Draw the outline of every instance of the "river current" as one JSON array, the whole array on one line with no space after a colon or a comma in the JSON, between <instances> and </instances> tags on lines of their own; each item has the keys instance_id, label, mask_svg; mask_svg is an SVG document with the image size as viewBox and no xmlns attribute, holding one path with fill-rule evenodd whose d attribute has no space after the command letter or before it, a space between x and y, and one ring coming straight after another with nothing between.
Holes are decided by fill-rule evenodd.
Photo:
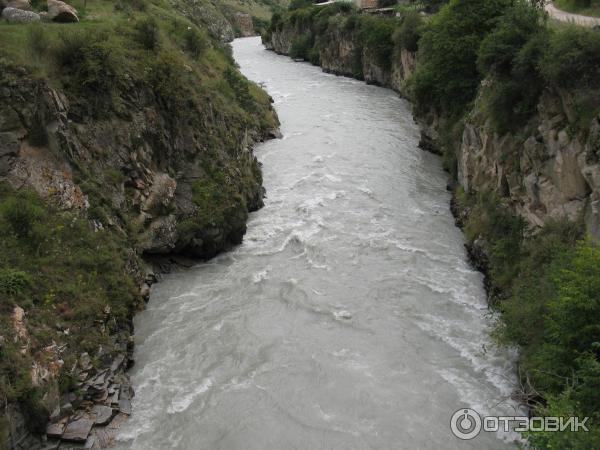
<instances>
[{"instance_id":1,"label":"river current","mask_svg":"<svg viewBox=\"0 0 600 450\"><path fill-rule=\"evenodd\" d=\"M266 51L257 37L233 41L234 56L244 74L270 92L280 119L283 138L259 145L254 151L262 164L266 191L265 208L251 215L243 245L208 262L166 276L153 289L147 309L136 317L136 365L131 373L136 392L133 414L119 434L119 447L143 450L184 449L280 450L297 449L513 449L503 434L483 432L472 441L460 441L450 432L450 418L457 409L468 406L483 414L514 414L509 397L514 388L514 352L494 347L489 336L493 319L488 313L481 275L468 265L463 237L450 214L446 180L439 158L417 148L419 131L411 116L410 105L392 91L321 72L320 68Z\"/></svg>"}]
</instances>

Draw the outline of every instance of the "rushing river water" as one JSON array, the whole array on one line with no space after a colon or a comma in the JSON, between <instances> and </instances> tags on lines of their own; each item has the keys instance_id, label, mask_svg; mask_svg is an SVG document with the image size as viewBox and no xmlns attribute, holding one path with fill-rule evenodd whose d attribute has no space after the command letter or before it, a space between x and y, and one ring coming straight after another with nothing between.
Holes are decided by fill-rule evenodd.
<instances>
[{"instance_id":1,"label":"rushing river water","mask_svg":"<svg viewBox=\"0 0 600 450\"><path fill-rule=\"evenodd\" d=\"M243 245L206 263L168 276L155 286L147 309L136 317L136 365L132 373L135 390L134 413L119 435L122 449L341 449L498 449L511 447L493 433L483 433L473 441L461 441L450 434L450 416L461 407L469 406L483 413L514 413L507 400L513 388L512 354L492 347L482 278L467 262L461 232L454 226L445 185L446 176L437 157L417 149L418 129L411 117L409 105L390 90L323 73L319 69L264 50L257 37L234 41L234 54L245 76L264 85L274 99L284 137L258 146L255 152L262 163L267 197L263 209L251 215Z\"/></svg>"}]
</instances>

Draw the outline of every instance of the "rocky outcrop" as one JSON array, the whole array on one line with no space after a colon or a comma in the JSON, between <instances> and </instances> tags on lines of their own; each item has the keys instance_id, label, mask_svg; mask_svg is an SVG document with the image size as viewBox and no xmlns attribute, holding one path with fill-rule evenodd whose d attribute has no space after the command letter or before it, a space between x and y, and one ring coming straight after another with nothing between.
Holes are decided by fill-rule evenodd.
<instances>
[{"instance_id":1,"label":"rocky outcrop","mask_svg":"<svg viewBox=\"0 0 600 450\"><path fill-rule=\"evenodd\" d=\"M392 88L404 97L408 96L406 82L416 67L416 54L402 48L392 59L389 67L383 67L379 64L371 51L363 45L357 32L353 30L349 31L339 26L331 26L327 32L327 39L320 39L319 54L319 64L325 72L362 79L368 83ZM308 31L301 27L285 25L265 38L263 42L267 48L281 54L289 54L292 44Z\"/></svg>"},{"instance_id":2,"label":"rocky outcrop","mask_svg":"<svg viewBox=\"0 0 600 450\"><path fill-rule=\"evenodd\" d=\"M2 10L2 18L11 23L27 23L40 21L41 19L40 15L34 12L15 8L13 7L7 7Z\"/></svg>"},{"instance_id":3,"label":"rocky outcrop","mask_svg":"<svg viewBox=\"0 0 600 450\"><path fill-rule=\"evenodd\" d=\"M573 132L577 112L568 93L547 88L539 103L535 117L515 131L501 135L495 133L481 101L492 81L487 79L482 85L479 98L463 126L453 134L450 152L456 152L457 166L457 182L468 192L495 191L513 211L523 217L533 232L549 220L565 218L574 221L583 220L590 235L600 238L600 116L593 119L590 128ZM327 72L363 79L367 82L392 88L403 96L409 96L407 81L417 67L416 54L404 50L396 51L389 68L382 67L364 45L356 31L330 25L327 31L327 39L319 39L320 66ZM420 148L441 155L439 131L447 125L433 110L419 114L416 118L421 126ZM309 31L295 24L279 23L278 28L262 39L266 47L281 54L288 54L293 42Z\"/></svg>"},{"instance_id":4,"label":"rocky outcrop","mask_svg":"<svg viewBox=\"0 0 600 450\"><path fill-rule=\"evenodd\" d=\"M13 187L31 186L42 196L67 209L87 211L91 208L99 226L116 228L126 234L126 227L134 226L139 232L139 250L147 254L164 254L172 252L189 252L198 257L209 257L233 243L238 243L244 232L247 213L262 206L260 170L251 150L253 144L268 137L267 130L248 129L240 135L235 148L225 149L207 148L204 137L191 127L181 127L174 131L158 105L142 107L152 103L152 97L140 98L140 105L131 104L128 118L108 117L103 119L81 118L65 94L49 86L46 82L20 76L13 79L13 87L0 91L0 180L7 180ZM193 233L184 233L178 227L181 221L194 215L197 207L193 200L193 187L195 183L211 182L211 174L205 169L209 160L223 168L240 194L239 202L228 206L227 217ZM78 180L86 180L87 176L73 168L82 167L94 176L94 182L83 190ZM100 210L89 199L90 195L102 197L105 206Z\"/></svg>"},{"instance_id":5,"label":"rocky outcrop","mask_svg":"<svg viewBox=\"0 0 600 450\"><path fill-rule=\"evenodd\" d=\"M66 3L59 0L47 0L48 12L48 19L57 22L78 22L79 20L76 9Z\"/></svg>"},{"instance_id":6,"label":"rocky outcrop","mask_svg":"<svg viewBox=\"0 0 600 450\"><path fill-rule=\"evenodd\" d=\"M262 120L249 120L239 106L227 109L206 94L190 116L176 120L154 93L140 82L120 94L119 110L107 105L101 112L90 110L85 99L44 79L31 76L24 68L2 66L0 74L0 182L15 190L30 188L50 204L85 219L94 230L108 229L129 254L127 273L140 287L140 297L147 300L156 277L153 270L140 267L140 259L169 258L172 253L186 254L198 258L208 258L242 240L249 211L262 207L263 191L260 167L251 150L254 144L273 135L278 122L264 93L256 103L252 112ZM31 369L32 386L45 393L39 403L43 410L51 413L47 429L42 421L33 422L17 405L12 405L0 419L0 434L9 440L0 444L12 449L44 448L44 440L82 443L93 448L109 444L120 422L130 413L132 392L125 370L132 364L132 316L118 323L109 309L93 323L108 339L87 355L78 355L77 365L66 363L73 358L73 349L58 341L41 349L29 345L26 312L20 308L12 312L13 335L34 363ZM75 383L66 394L60 395L58 387L58 372ZM60 336L69 336L70 330L58 323L49 325ZM28 433L33 430L47 433L38 441Z\"/></svg>"},{"instance_id":7,"label":"rocky outcrop","mask_svg":"<svg viewBox=\"0 0 600 450\"><path fill-rule=\"evenodd\" d=\"M240 12L236 12L233 17L234 26L238 32L239 36L244 37L248 37L253 36L257 34L254 29L252 18L249 14Z\"/></svg>"},{"instance_id":8,"label":"rocky outcrop","mask_svg":"<svg viewBox=\"0 0 600 450\"><path fill-rule=\"evenodd\" d=\"M600 166L598 157L600 149L600 116L593 119L590 129L573 131L573 119L574 115L569 96L564 92L548 89L540 99L535 117L519 131L500 135L494 131L478 102L465 125L457 155L458 181L466 192L495 191L512 209L523 217L533 230L542 226L549 220L566 218L572 221L583 220L589 233L600 239ZM482 89L482 96L486 88L487 81Z\"/></svg>"}]
</instances>

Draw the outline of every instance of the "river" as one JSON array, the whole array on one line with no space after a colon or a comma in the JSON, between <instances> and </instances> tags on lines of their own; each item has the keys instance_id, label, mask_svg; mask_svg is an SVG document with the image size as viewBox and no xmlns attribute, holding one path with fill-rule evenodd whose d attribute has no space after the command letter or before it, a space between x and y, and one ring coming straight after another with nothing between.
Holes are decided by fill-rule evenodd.
<instances>
[{"instance_id":1,"label":"river","mask_svg":"<svg viewBox=\"0 0 600 450\"><path fill-rule=\"evenodd\" d=\"M166 276L153 290L147 309L136 317L136 365L131 373L136 392L133 415L120 432L120 447L144 450L162 449L491 449L514 448L503 434L482 432L475 440L462 441L450 434L450 417L458 408L471 407L483 414L514 413L508 399L514 387L514 352L494 347L489 336L491 324L481 275L469 266L463 245L465 240L450 215L446 179L439 158L417 148L419 131L411 116L410 105L392 91L321 72L319 68L265 51L257 37L234 41L234 56L246 77L263 84L274 99L284 138L259 145L254 152L262 163L266 193L265 208L251 215L243 245L208 262Z\"/></svg>"}]
</instances>

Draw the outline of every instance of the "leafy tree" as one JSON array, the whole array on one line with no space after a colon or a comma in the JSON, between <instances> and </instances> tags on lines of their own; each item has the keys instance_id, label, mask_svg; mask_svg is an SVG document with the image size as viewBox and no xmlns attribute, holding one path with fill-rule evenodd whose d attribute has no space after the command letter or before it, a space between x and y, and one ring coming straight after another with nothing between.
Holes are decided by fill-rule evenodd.
<instances>
[{"instance_id":1,"label":"leafy tree","mask_svg":"<svg viewBox=\"0 0 600 450\"><path fill-rule=\"evenodd\" d=\"M498 19L510 4L509 0L451 0L426 26L420 42L421 64L413 80L414 94L418 110L426 110L431 106L450 115L459 115L465 112L469 103L473 100L482 77L477 68L477 55L481 42L494 26Z\"/></svg>"}]
</instances>

